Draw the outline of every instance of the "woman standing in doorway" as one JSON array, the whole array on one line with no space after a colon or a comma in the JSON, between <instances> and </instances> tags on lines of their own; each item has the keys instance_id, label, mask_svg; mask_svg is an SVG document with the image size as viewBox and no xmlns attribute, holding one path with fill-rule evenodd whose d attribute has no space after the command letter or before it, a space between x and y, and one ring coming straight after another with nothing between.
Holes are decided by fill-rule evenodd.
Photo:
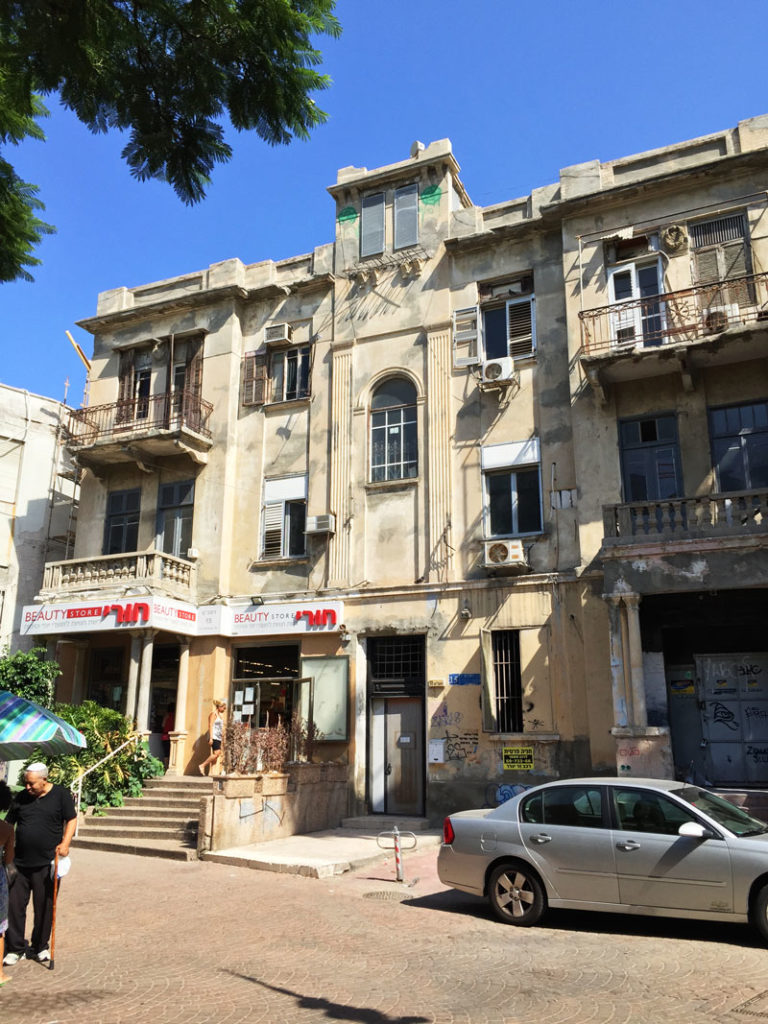
<instances>
[{"instance_id":1,"label":"woman standing in doorway","mask_svg":"<svg viewBox=\"0 0 768 1024\"><path fill-rule=\"evenodd\" d=\"M224 715L226 711L226 702L214 699L214 708L210 714L208 729L211 752L209 756L199 767L200 774L205 775L207 766L213 767L220 759L223 753L222 749L224 720Z\"/></svg>"}]
</instances>

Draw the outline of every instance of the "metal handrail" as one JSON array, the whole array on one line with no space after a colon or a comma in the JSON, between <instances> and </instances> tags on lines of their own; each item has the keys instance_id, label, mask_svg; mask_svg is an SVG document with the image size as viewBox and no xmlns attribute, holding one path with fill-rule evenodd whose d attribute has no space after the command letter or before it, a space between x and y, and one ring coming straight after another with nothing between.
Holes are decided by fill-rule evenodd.
<instances>
[{"instance_id":1,"label":"metal handrail","mask_svg":"<svg viewBox=\"0 0 768 1024\"><path fill-rule=\"evenodd\" d=\"M69 411L67 429L70 446L124 438L129 434L148 431L188 429L208 439L213 435L207 424L213 411L213 405L201 397L196 391L185 389L185 391L125 399L116 402Z\"/></svg>"},{"instance_id":2,"label":"metal handrail","mask_svg":"<svg viewBox=\"0 0 768 1024\"><path fill-rule=\"evenodd\" d=\"M82 798L82 789L83 779L94 770L113 758L118 753L127 746L138 741L141 737L136 733L123 743L93 765L86 769L78 776L77 785L73 792L75 800L75 804L77 823L75 834L75 838L77 837L80 822L79 815Z\"/></svg>"}]
</instances>

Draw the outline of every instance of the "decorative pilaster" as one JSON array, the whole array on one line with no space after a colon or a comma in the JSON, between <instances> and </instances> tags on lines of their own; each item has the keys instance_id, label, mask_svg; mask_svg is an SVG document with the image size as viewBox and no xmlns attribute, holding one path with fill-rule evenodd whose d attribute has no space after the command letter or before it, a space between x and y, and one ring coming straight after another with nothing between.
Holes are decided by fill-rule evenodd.
<instances>
[{"instance_id":1,"label":"decorative pilaster","mask_svg":"<svg viewBox=\"0 0 768 1024\"><path fill-rule=\"evenodd\" d=\"M441 330L427 334L427 376L426 399L428 450L428 563L430 579L443 582L453 578L454 554L451 532L452 475L451 470L451 398L450 394L452 347L450 330Z\"/></svg>"}]
</instances>

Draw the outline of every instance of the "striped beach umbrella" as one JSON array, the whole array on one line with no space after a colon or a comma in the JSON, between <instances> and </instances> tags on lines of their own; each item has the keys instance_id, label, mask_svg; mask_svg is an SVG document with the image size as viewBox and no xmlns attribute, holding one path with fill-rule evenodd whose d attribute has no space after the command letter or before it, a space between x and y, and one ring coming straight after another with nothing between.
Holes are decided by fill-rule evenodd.
<instances>
[{"instance_id":1,"label":"striped beach umbrella","mask_svg":"<svg viewBox=\"0 0 768 1024\"><path fill-rule=\"evenodd\" d=\"M0 690L0 760L25 759L36 749L51 755L72 752L86 747L86 739L76 728L48 710L30 701L7 692Z\"/></svg>"}]
</instances>

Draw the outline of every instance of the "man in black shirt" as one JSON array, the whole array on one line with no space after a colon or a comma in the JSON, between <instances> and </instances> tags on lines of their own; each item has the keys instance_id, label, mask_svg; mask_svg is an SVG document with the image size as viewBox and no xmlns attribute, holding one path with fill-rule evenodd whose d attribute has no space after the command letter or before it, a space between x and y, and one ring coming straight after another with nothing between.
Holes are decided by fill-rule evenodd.
<instances>
[{"instance_id":1,"label":"man in black shirt","mask_svg":"<svg viewBox=\"0 0 768 1024\"><path fill-rule=\"evenodd\" d=\"M16 849L15 862L17 874L9 895L9 922L6 938L6 954L3 962L7 965L15 964L25 953L25 924L27 906L31 893L33 900L34 923L28 957L43 962L51 959L48 947L52 924L54 882L52 865L56 852L61 857L67 856L76 827L76 815L72 796L67 788L48 782L48 768L43 763L33 763L25 771L25 791L16 797L6 820L16 826Z\"/></svg>"}]
</instances>

